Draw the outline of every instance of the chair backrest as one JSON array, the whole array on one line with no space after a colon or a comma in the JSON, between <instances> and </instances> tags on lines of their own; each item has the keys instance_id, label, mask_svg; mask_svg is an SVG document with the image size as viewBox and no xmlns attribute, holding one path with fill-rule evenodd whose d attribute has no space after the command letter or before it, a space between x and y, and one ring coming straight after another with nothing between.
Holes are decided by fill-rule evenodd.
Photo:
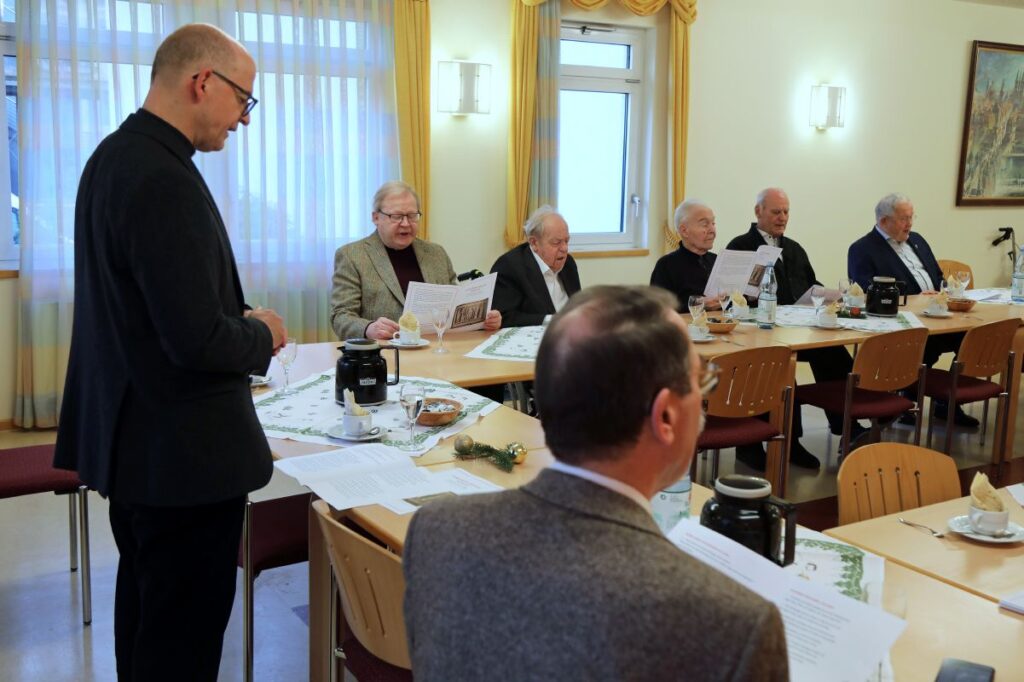
<instances>
[{"instance_id":1,"label":"chair backrest","mask_svg":"<svg viewBox=\"0 0 1024 682\"><path fill-rule=\"evenodd\" d=\"M839 524L842 525L960 497L962 493L956 466L952 459L943 453L910 444L883 442L856 448L843 462L838 473L838 492Z\"/></svg>"},{"instance_id":2,"label":"chair backrest","mask_svg":"<svg viewBox=\"0 0 1024 682\"><path fill-rule=\"evenodd\" d=\"M1007 362L1015 334L1021 323L1019 319L1013 318L980 325L967 331L958 351L956 360L964 365L960 374L975 377L990 377L1007 371Z\"/></svg>"},{"instance_id":3,"label":"chair backrest","mask_svg":"<svg viewBox=\"0 0 1024 682\"><path fill-rule=\"evenodd\" d=\"M341 593L343 610L348 626L360 643L374 656L394 666L411 669L403 612L405 584L400 557L348 528L332 515L330 508L324 500L315 500L313 505L328 548L332 567Z\"/></svg>"},{"instance_id":4,"label":"chair backrest","mask_svg":"<svg viewBox=\"0 0 1024 682\"><path fill-rule=\"evenodd\" d=\"M776 346L736 351L713 357L713 361L721 370L718 386L707 398L707 411L709 415L731 418L756 416L773 410L778 406L791 379L789 369L792 352L788 346Z\"/></svg>"},{"instance_id":5,"label":"chair backrest","mask_svg":"<svg viewBox=\"0 0 1024 682\"><path fill-rule=\"evenodd\" d=\"M870 390L885 391L893 391L905 388L918 381L920 368L928 333L925 328L912 328L869 337L861 344L854 362L853 372L859 376L859 387Z\"/></svg>"},{"instance_id":6,"label":"chair backrest","mask_svg":"<svg viewBox=\"0 0 1024 682\"><path fill-rule=\"evenodd\" d=\"M970 280L966 289L974 289L974 282L973 271L971 267L965 263L959 261L947 259L938 259L937 263L942 273L944 278L948 279L949 275L953 272L960 271L966 271L970 273Z\"/></svg>"}]
</instances>

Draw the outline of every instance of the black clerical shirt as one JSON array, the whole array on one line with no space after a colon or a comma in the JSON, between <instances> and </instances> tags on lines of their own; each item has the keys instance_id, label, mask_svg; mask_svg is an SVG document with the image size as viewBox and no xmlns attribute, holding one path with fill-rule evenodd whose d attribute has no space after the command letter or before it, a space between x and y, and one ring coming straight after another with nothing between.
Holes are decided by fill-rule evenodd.
<instances>
[{"instance_id":1,"label":"black clerical shirt","mask_svg":"<svg viewBox=\"0 0 1024 682\"><path fill-rule=\"evenodd\" d=\"M702 295L717 255L709 251L703 255L696 255L681 243L677 250L661 257L657 262L650 278L650 284L672 291L679 300L679 311L686 312L689 295Z\"/></svg>"}]
</instances>

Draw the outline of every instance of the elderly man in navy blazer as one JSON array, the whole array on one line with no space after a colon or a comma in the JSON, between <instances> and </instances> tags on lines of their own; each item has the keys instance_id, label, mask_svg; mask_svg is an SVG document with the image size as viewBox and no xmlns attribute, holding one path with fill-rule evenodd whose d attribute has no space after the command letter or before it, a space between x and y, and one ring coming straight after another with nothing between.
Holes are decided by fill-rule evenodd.
<instances>
[{"instance_id":1,"label":"elderly man in navy blazer","mask_svg":"<svg viewBox=\"0 0 1024 682\"><path fill-rule=\"evenodd\" d=\"M875 276L892 276L906 284L904 292L910 295L937 293L941 286L943 275L930 247L924 237L912 230L914 219L914 207L909 197L900 193L892 193L882 198L875 207L876 224L869 233L852 244L848 251L848 276L866 290ZM941 334L929 336L924 355L925 365L932 366L943 353L958 351L963 334ZM958 406L955 421L958 426L977 427L978 420L966 414ZM937 403L932 413L934 418L944 419L946 407ZM910 419L905 417L900 420L906 422Z\"/></svg>"},{"instance_id":2,"label":"elderly man in navy blazer","mask_svg":"<svg viewBox=\"0 0 1024 682\"><path fill-rule=\"evenodd\" d=\"M571 296L581 288L576 262L568 252L570 236L566 221L552 206L544 205L537 209L530 217L523 228L528 241L501 255L490 270L498 275L492 306L500 312L505 327L540 325L562 308Z\"/></svg>"}]
</instances>

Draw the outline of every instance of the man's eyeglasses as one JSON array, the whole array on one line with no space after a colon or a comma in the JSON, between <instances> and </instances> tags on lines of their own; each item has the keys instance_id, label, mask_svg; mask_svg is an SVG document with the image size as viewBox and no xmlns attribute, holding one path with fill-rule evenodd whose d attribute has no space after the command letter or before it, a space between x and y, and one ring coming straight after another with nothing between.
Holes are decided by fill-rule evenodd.
<instances>
[{"instance_id":1,"label":"man's eyeglasses","mask_svg":"<svg viewBox=\"0 0 1024 682\"><path fill-rule=\"evenodd\" d=\"M380 215L385 216L394 224L400 224L403 220L407 220L411 224L418 223L422 216L422 212L415 212L406 214L402 213L389 214L382 211L377 211Z\"/></svg>"},{"instance_id":2,"label":"man's eyeglasses","mask_svg":"<svg viewBox=\"0 0 1024 682\"><path fill-rule=\"evenodd\" d=\"M256 105L258 101L252 94L224 75L213 69L212 73L232 87L240 97L240 101L243 105L243 109L239 117L244 117L250 113ZM195 74L192 78L194 80L198 79L199 74Z\"/></svg>"}]
</instances>

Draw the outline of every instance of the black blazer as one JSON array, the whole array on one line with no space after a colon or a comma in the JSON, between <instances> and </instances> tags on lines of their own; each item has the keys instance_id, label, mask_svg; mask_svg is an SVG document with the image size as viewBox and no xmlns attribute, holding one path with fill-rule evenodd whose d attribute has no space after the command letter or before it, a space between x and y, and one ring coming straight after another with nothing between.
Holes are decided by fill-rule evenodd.
<instances>
[{"instance_id":1,"label":"black blazer","mask_svg":"<svg viewBox=\"0 0 1024 682\"><path fill-rule=\"evenodd\" d=\"M906 283L906 293L912 295L921 293L920 287L908 268L877 229L873 227L869 233L853 243L848 250L848 276L866 290L871 283L874 276L892 276ZM913 248L926 270L932 282L932 289L939 290L942 279L942 272L929 246L923 237L912 231L908 237L907 243Z\"/></svg>"},{"instance_id":2,"label":"black blazer","mask_svg":"<svg viewBox=\"0 0 1024 682\"><path fill-rule=\"evenodd\" d=\"M500 311L503 327L542 325L545 316L556 312L542 274L529 243L523 243L500 256L489 271L498 274L492 307ZM569 297L581 289L577 266L570 254L558 276Z\"/></svg>"},{"instance_id":3,"label":"black blazer","mask_svg":"<svg viewBox=\"0 0 1024 682\"><path fill-rule=\"evenodd\" d=\"M800 244L784 235L780 240L782 251L781 259L776 261L774 269L778 284L778 303L782 305L792 305L812 286L820 283L817 279L806 252ZM755 251L766 242L753 223L747 232L731 240L726 248L732 250Z\"/></svg>"},{"instance_id":4,"label":"black blazer","mask_svg":"<svg viewBox=\"0 0 1024 682\"><path fill-rule=\"evenodd\" d=\"M272 355L272 335L264 323L243 317L245 307L230 242L213 199L192 160L193 146L177 129L141 109L98 146L82 174L75 210L75 293L71 350L56 444L55 467L75 470L89 487L123 502L162 506L200 505L238 497L267 483L273 470L269 448L255 413L247 374L266 372Z\"/></svg>"}]
</instances>

